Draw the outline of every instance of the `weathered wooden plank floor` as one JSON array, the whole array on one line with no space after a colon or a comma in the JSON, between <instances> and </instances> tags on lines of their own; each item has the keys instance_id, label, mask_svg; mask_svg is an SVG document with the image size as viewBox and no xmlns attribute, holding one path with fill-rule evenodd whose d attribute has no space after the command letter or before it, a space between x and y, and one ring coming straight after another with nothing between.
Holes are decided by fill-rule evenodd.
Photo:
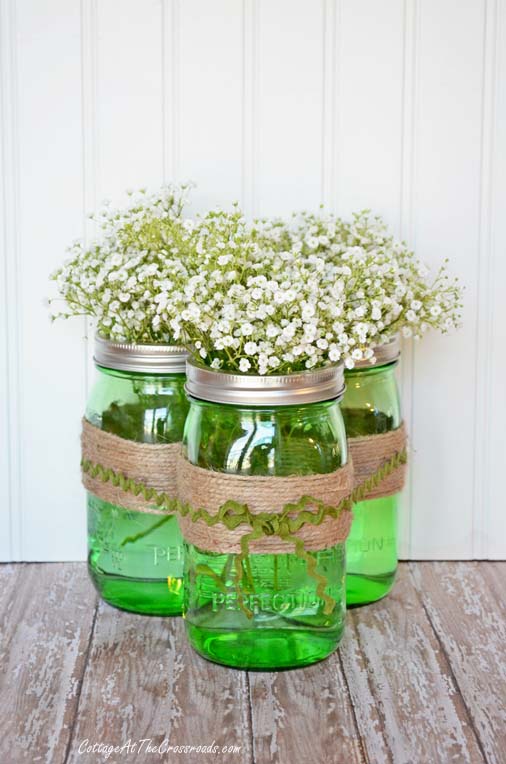
<instances>
[{"instance_id":1,"label":"weathered wooden plank floor","mask_svg":"<svg viewBox=\"0 0 506 764\"><path fill-rule=\"evenodd\" d=\"M501 764L506 762L506 563L409 563L401 565L398 581L390 598L368 607L349 611L347 634L338 652L322 663L302 670L274 673L249 673L230 670L205 662L186 645L182 619L145 618L118 611L98 601L83 564L21 564L0 566L0 764L45 763L188 762L198 764L217 760L242 764ZM217 753L168 752L160 755L156 749L165 739L173 746L218 746ZM223 746L237 746L236 752L222 753ZM85 751L94 744L102 744L105 750ZM123 751L110 753L109 746L123 746Z\"/></svg>"}]
</instances>

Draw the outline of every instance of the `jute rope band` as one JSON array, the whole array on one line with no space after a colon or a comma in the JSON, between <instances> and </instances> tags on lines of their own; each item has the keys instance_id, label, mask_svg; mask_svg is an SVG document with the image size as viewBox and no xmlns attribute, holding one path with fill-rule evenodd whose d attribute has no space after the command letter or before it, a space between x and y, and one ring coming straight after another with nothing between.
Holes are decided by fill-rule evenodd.
<instances>
[{"instance_id":1,"label":"jute rope band","mask_svg":"<svg viewBox=\"0 0 506 764\"><path fill-rule=\"evenodd\" d=\"M83 470L82 475L83 484L88 491L106 502L129 509L154 514L167 514L168 510L158 508L144 496L145 492L136 494L128 489L129 482L141 483L159 493L163 493L175 498L177 490L176 469L181 447L181 443L161 444L149 444L135 442L101 430L83 418L81 439L83 464L99 465L101 469ZM109 481L104 481L104 475L108 472L124 475L125 480L121 481L122 485Z\"/></svg>"},{"instance_id":2,"label":"jute rope band","mask_svg":"<svg viewBox=\"0 0 506 764\"><path fill-rule=\"evenodd\" d=\"M101 431L85 420L83 424L82 481L89 491L111 503L155 514L177 514L186 539L200 548L234 555L234 565L237 575L236 588L239 605L250 618L254 616L244 604L240 582L243 564L250 553L287 553L292 546L296 556L305 561L308 574L316 581L316 593L324 602L324 613L331 613L336 603L326 591L327 577L317 570L317 560L308 552L329 547L346 540L351 524L353 503L368 497L407 461L405 442L389 458L379 459L377 468L363 480L353 480L353 467L350 463L332 473L321 475L282 477L239 476L213 472L192 465L181 456L180 445L157 446L134 443ZM200 573L214 577L214 572L205 565L200 565Z\"/></svg>"},{"instance_id":3,"label":"jute rope band","mask_svg":"<svg viewBox=\"0 0 506 764\"><path fill-rule=\"evenodd\" d=\"M262 530L264 535L249 542L250 552L271 554L288 552L287 543L293 546L294 542L286 539L287 534L302 540L306 550L313 551L324 549L344 541L348 535L353 515L349 509L343 509L335 518L329 515L322 517L324 508L336 507L351 494L353 483L352 466L348 464L331 473L314 475L278 477L266 476L243 476L212 471L193 465L181 456L178 466L178 496L182 504L190 508L205 507L206 519L197 516L191 510L180 518L181 531L186 540L201 549L214 552L240 553L244 527L230 529L220 524L209 524L207 516L218 518L219 512L232 497L246 507L252 523L257 530ZM300 515L300 502L305 499L305 523L294 531L294 522ZM293 512L288 506L293 504Z\"/></svg>"},{"instance_id":4,"label":"jute rope band","mask_svg":"<svg viewBox=\"0 0 506 764\"><path fill-rule=\"evenodd\" d=\"M403 422L399 428L384 434L348 438L348 445L354 468L354 487L363 483L372 475L386 462L398 453L405 452L407 443L406 429ZM406 473L406 463L404 462L397 467L376 486L366 493L365 499L372 499L390 496L400 492L404 486Z\"/></svg>"}]
</instances>

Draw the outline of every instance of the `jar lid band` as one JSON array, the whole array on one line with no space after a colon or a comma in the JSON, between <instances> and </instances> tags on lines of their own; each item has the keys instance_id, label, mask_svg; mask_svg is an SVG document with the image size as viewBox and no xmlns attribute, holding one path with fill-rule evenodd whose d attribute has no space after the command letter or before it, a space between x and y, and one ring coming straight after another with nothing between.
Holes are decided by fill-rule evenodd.
<instances>
[{"instance_id":1,"label":"jar lid band","mask_svg":"<svg viewBox=\"0 0 506 764\"><path fill-rule=\"evenodd\" d=\"M109 340L97 335L95 339L95 346L94 359L96 364L106 368L125 371L154 374L173 374L185 372L185 364L188 354L184 347L159 344L148 344L126 343Z\"/></svg>"},{"instance_id":2,"label":"jar lid band","mask_svg":"<svg viewBox=\"0 0 506 764\"><path fill-rule=\"evenodd\" d=\"M375 361L372 363L368 360L359 361L355 363L354 369L363 369L379 367L393 362L399 359L401 351L399 334L397 332L390 340L383 344L375 346L373 347Z\"/></svg>"},{"instance_id":3,"label":"jar lid band","mask_svg":"<svg viewBox=\"0 0 506 764\"><path fill-rule=\"evenodd\" d=\"M264 405L283 406L303 404L326 401L342 397L345 389L343 368L342 364L331 366L309 371L280 375L258 375L214 370L199 364L192 359L187 360L187 371L186 392L192 397L207 401L225 404L253 406Z\"/></svg>"}]
</instances>

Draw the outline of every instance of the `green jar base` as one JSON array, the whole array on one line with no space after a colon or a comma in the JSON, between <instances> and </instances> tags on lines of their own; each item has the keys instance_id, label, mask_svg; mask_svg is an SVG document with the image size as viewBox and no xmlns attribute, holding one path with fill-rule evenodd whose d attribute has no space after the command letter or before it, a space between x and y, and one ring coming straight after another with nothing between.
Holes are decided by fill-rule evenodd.
<instances>
[{"instance_id":1,"label":"green jar base","mask_svg":"<svg viewBox=\"0 0 506 764\"><path fill-rule=\"evenodd\" d=\"M179 616L182 612L182 579L173 582L178 592L169 592L167 579L135 579L104 574L93 569L92 565L88 565L88 571L96 589L103 600L116 608L139 614L157 616Z\"/></svg>"},{"instance_id":2,"label":"green jar base","mask_svg":"<svg viewBox=\"0 0 506 764\"><path fill-rule=\"evenodd\" d=\"M392 588L395 581L396 571L384 575L372 576L367 576L350 573L346 574L346 601L347 607L354 607L368 604L379 600L388 595Z\"/></svg>"},{"instance_id":3,"label":"green jar base","mask_svg":"<svg viewBox=\"0 0 506 764\"><path fill-rule=\"evenodd\" d=\"M313 630L305 632L300 629L271 629L262 631L258 629L234 631L211 629L203 629L186 622L187 637L191 645L201 656L210 661L234 668L249 670L268 670L291 669L306 666L323 660L336 650L341 639L344 629L332 633L318 634Z\"/></svg>"}]
</instances>

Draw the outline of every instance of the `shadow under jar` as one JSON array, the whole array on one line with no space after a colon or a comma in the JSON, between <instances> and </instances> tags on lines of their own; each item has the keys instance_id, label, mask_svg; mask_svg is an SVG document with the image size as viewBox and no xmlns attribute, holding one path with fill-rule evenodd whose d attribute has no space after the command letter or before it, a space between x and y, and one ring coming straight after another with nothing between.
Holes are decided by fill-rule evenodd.
<instances>
[{"instance_id":1,"label":"shadow under jar","mask_svg":"<svg viewBox=\"0 0 506 764\"><path fill-rule=\"evenodd\" d=\"M183 451L190 474L198 467L194 480L183 479L189 490L179 488L180 498L187 498L189 505L207 508L215 486L223 482L222 476L248 477L246 483L231 479L220 498L246 503L244 490L249 490L249 506L267 504L270 513L281 511L285 502L280 500L279 486L286 487L290 476L329 476L329 483L337 471L351 475L348 469L341 469L347 460L347 447L343 421L338 402L344 387L342 367L336 367L283 376L255 376L213 371L188 362L187 368L190 409L185 428ZM238 541L231 545L229 532L222 524L204 528L202 543L194 538L195 529L189 519L182 527L185 542L184 613L187 635L195 650L209 660L243 669L280 669L307 665L325 658L337 647L342 636L345 619L345 542L323 544L321 548L308 552L316 564L316 571L326 579L325 593L335 602L330 613L317 592L317 581L309 574L306 560L293 553L294 545L286 542L276 553L254 552L256 542L251 542L249 554L237 566ZM241 534L252 530L245 524L239 527Z\"/></svg>"},{"instance_id":2,"label":"shadow under jar","mask_svg":"<svg viewBox=\"0 0 506 764\"><path fill-rule=\"evenodd\" d=\"M96 589L106 602L121 609L151 615L176 615L182 612L183 547L177 517L129 508L105 500L87 490L88 520L88 569ZM165 445L181 443L188 404L184 390L186 353L182 348L162 345L121 344L97 337L95 348L97 376L86 410L85 420L99 430L137 444Z\"/></svg>"},{"instance_id":3,"label":"shadow under jar","mask_svg":"<svg viewBox=\"0 0 506 764\"><path fill-rule=\"evenodd\" d=\"M347 570L346 581L347 606L366 604L377 600L388 594L394 583L397 567L397 520L399 492L378 498L371 498L355 504L353 508L354 517L350 533L346 543ZM376 363L372 366L366 362L345 373L346 391L341 404L348 439L385 434L398 429L402 422L400 400L395 374L400 352L399 340L397 336L390 342L375 349Z\"/></svg>"}]
</instances>

